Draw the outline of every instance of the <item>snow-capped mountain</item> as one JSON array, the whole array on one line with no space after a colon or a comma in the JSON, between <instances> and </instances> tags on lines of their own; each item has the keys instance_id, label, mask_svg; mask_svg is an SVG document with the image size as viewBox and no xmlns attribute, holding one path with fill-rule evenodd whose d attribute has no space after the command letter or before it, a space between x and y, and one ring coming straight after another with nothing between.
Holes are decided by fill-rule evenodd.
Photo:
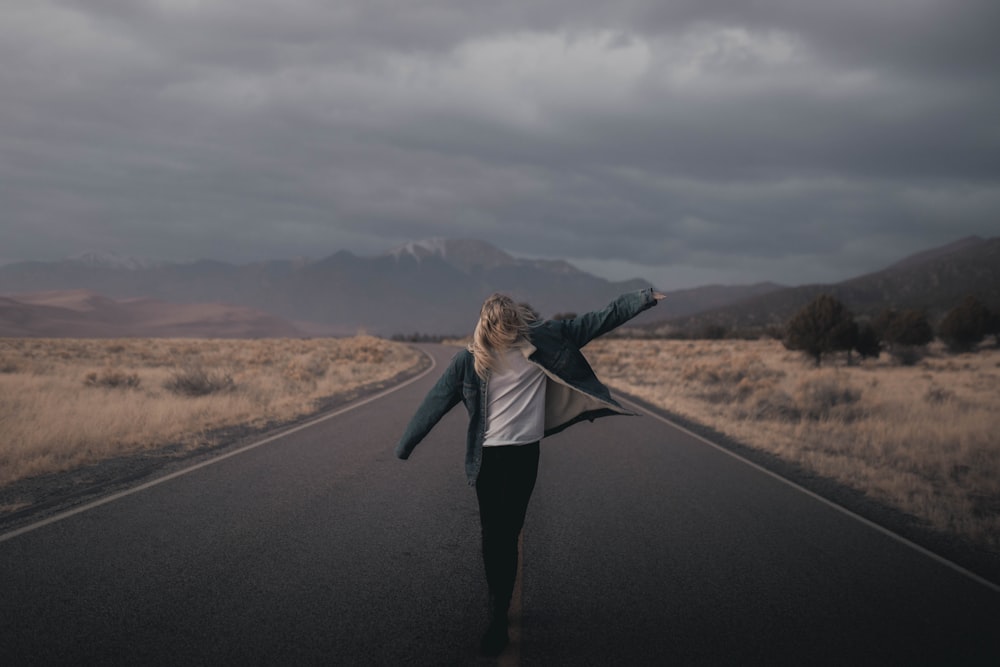
<instances>
[{"instance_id":1,"label":"snow-capped mountain","mask_svg":"<svg viewBox=\"0 0 1000 667\"><path fill-rule=\"evenodd\" d=\"M464 272L470 272L476 270L491 270L504 266L516 265L518 261L512 256L488 243L471 239L450 239L437 238L408 243L393 250L387 254L398 260L403 257L411 257L419 262L432 257L441 259Z\"/></svg>"},{"instance_id":2,"label":"snow-capped mountain","mask_svg":"<svg viewBox=\"0 0 1000 667\"><path fill-rule=\"evenodd\" d=\"M405 257L414 259L418 262L431 258L440 259L466 273L490 271L505 267L528 267L554 273L569 275L581 272L569 263L562 260L528 259L515 257L486 242L473 239L454 239L434 238L407 243L392 250L386 255L398 260Z\"/></svg>"}]
</instances>

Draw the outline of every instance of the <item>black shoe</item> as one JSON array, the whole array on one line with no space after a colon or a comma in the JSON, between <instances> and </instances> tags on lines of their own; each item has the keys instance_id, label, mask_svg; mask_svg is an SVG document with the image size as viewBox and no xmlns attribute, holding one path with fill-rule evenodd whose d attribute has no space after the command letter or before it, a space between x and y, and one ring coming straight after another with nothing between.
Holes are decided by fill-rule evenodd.
<instances>
[{"instance_id":1,"label":"black shoe","mask_svg":"<svg viewBox=\"0 0 1000 667\"><path fill-rule=\"evenodd\" d=\"M493 619L482 638L480 649L482 654L487 656L494 657L499 655L505 648L509 642L508 629L508 624L506 616L498 616Z\"/></svg>"}]
</instances>

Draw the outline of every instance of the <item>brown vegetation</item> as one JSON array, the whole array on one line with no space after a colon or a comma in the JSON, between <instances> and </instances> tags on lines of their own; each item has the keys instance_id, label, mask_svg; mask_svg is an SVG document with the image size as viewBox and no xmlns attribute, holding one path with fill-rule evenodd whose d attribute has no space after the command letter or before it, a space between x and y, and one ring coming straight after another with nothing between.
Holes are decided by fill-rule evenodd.
<instances>
[{"instance_id":1,"label":"brown vegetation","mask_svg":"<svg viewBox=\"0 0 1000 667\"><path fill-rule=\"evenodd\" d=\"M585 349L596 371L609 385L709 427L751 447L764 450L867 493L874 498L924 519L936 528L961 534L1000 551L1000 398L1000 350L983 350L976 354L948 355L933 347L915 366L901 367L887 358L820 369L775 341L686 341L601 339Z\"/></svg>"},{"instance_id":2,"label":"brown vegetation","mask_svg":"<svg viewBox=\"0 0 1000 667\"><path fill-rule=\"evenodd\" d=\"M63 470L106 458L171 444L192 448L211 443L212 430L239 425L261 427L316 411L323 401L390 378L418 364L419 354L407 346L367 336L344 339L263 339L259 340L181 339L0 339L0 485L32 475Z\"/></svg>"}]
</instances>

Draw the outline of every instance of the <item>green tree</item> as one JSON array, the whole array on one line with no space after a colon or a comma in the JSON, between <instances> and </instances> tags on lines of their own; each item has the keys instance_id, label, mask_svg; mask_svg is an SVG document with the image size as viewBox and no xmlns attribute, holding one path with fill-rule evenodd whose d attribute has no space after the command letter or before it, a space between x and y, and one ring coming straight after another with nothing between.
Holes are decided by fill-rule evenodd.
<instances>
[{"instance_id":1,"label":"green tree","mask_svg":"<svg viewBox=\"0 0 1000 667\"><path fill-rule=\"evenodd\" d=\"M892 355L897 361L905 365L911 365L917 362L923 355L924 347L934 339L934 333L926 315L923 311L910 309L901 311L885 309L877 319L875 325L876 330Z\"/></svg>"},{"instance_id":2,"label":"green tree","mask_svg":"<svg viewBox=\"0 0 1000 667\"><path fill-rule=\"evenodd\" d=\"M879 358L881 351L881 340L874 326L869 321L859 325L857 340L854 348L863 359L870 358Z\"/></svg>"},{"instance_id":3,"label":"green tree","mask_svg":"<svg viewBox=\"0 0 1000 667\"><path fill-rule=\"evenodd\" d=\"M982 341L991 331L994 325L993 320L993 315L983 303L973 296L968 296L957 306L948 312L940 324L938 332L940 337L952 352L962 352L970 350Z\"/></svg>"},{"instance_id":4,"label":"green tree","mask_svg":"<svg viewBox=\"0 0 1000 667\"><path fill-rule=\"evenodd\" d=\"M848 351L853 348L857 339L858 329L851 313L840 301L828 294L822 294L802 308L786 325L783 343L787 349L803 351L814 360L817 366L821 364L822 356L837 351Z\"/></svg>"}]
</instances>

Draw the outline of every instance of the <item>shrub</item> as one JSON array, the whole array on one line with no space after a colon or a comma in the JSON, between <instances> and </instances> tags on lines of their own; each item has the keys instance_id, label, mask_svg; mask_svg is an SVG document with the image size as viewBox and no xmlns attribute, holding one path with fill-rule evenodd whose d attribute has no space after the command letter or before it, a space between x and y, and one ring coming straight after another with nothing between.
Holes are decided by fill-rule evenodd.
<instances>
[{"instance_id":1,"label":"shrub","mask_svg":"<svg viewBox=\"0 0 1000 667\"><path fill-rule=\"evenodd\" d=\"M708 323L701 327L695 335L696 338L706 340L721 340L726 338L729 333L728 329L724 325L715 323Z\"/></svg>"},{"instance_id":2,"label":"shrub","mask_svg":"<svg viewBox=\"0 0 1000 667\"><path fill-rule=\"evenodd\" d=\"M194 397L229 391L232 391L235 387L234 381L230 375L221 371L211 372L199 367L194 367L175 372L171 379L165 382L164 386L167 390L177 394Z\"/></svg>"},{"instance_id":3,"label":"shrub","mask_svg":"<svg viewBox=\"0 0 1000 667\"><path fill-rule=\"evenodd\" d=\"M785 332L783 327L773 324L769 324L764 327L762 336L775 340L783 340Z\"/></svg>"},{"instance_id":4,"label":"shrub","mask_svg":"<svg viewBox=\"0 0 1000 667\"><path fill-rule=\"evenodd\" d=\"M852 315L842 303L831 295L824 294L819 296L800 310L787 324L783 343L787 349L803 351L814 360L817 366L821 363L822 355L837 351L849 351L854 347L858 331Z\"/></svg>"},{"instance_id":5,"label":"shrub","mask_svg":"<svg viewBox=\"0 0 1000 667\"><path fill-rule=\"evenodd\" d=\"M319 355L312 355L295 359L287 365L282 375L287 379L294 382L313 382L325 376L328 370L330 365L328 361Z\"/></svg>"},{"instance_id":6,"label":"shrub","mask_svg":"<svg viewBox=\"0 0 1000 667\"><path fill-rule=\"evenodd\" d=\"M816 420L838 417L852 421L857 415L857 411L853 408L860 400L862 394L861 390L849 385L841 383L837 378L826 376L822 377L808 378L799 384L796 399L796 403L803 417Z\"/></svg>"},{"instance_id":7,"label":"shrub","mask_svg":"<svg viewBox=\"0 0 1000 667\"><path fill-rule=\"evenodd\" d=\"M871 323L867 322L859 326L857 339L855 345L855 349L862 359L871 358L877 359L880 355L881 351L881 341L877 332Z\"/></svg>"},{"instance_id":8,"label":"shrub","mask_svg":"<svg viewBox=\"0 0 1000 667\"><path fill-rule=\"evenodd\" d=\"M897 363L903 366L914 366L925 357L926 346L900 345L893 345L890 350L890 354Z\"/></svg>"},{"instance_id":9,"label":"shrub","mask_svg":"<svg viewBox=\"0 0 1000 667\"><path fill-rule=\"evenodd\" d=\"M84 381L85 386L94 387L133 389L138 388L140 384L140 378L136 373L128 374L118 370L112 369L106 369L100 373L96 372L91 372L86 375Z\"/></svg>"},{"instance_id":10,"label":"shrub","mask_svg":"<svg viewBox=\"0 0 1000 667\"><path fill-rule=\"evenodd\" d=\"M784 376L784 371L768 367L757 354L729 359L727 364L697 362L686 365L681 371L681 378L688 382L694 382L708 385L721 384L734 386L746 380L755 383L762 381L780 378Z\"/></svg>"},{"instance_id":11,"label":"shrub","mask_svg":"<svg viewBox=\"0 0 1000 667\"><path fill-rule=\"evenodd\" d=\"M924 400L930 404L937 405L945 403L956 399L956 395L951 391L942 387L932 386L929 387L924 396Z\"/></svg>"},{"instance_id":12,"label":"shrub","mask_svg":"<svg viewBox=\"0 0 1000 667\"><path fill-rule=\"evenodd\" d=\"M904 365L913 365L923 357L924 347L933 340L933 331L925 313L917 310L906 310L899 312L887 308L880 314L874 325L876 330L886 344L891 355L900 363Z\"/></svg>"},{"instance_id":13,"label":"shrub","mask_svg":"<svg viewBox=\"0 0 1000 667\"><path fill-rule=\"evenodd\" d=\"M762 393L756 400L750 412L744 415L756 420L766 420L788 422L799 422L802 415L794 400L786 392L779 390Z\"/></svg>"},{"instance_id":14,"label":"shrub","mask_svg":"<svg viewBox=\"0 0 1000 667\"><path fill-rule=\"evenodd\" d=\"M987 307L973 296L968 296L961 303L946 314L939 327L939 335L951 352L962 352L970 350L984 339L991 329L993 316Z\"/></svg>"}]
</instances>

